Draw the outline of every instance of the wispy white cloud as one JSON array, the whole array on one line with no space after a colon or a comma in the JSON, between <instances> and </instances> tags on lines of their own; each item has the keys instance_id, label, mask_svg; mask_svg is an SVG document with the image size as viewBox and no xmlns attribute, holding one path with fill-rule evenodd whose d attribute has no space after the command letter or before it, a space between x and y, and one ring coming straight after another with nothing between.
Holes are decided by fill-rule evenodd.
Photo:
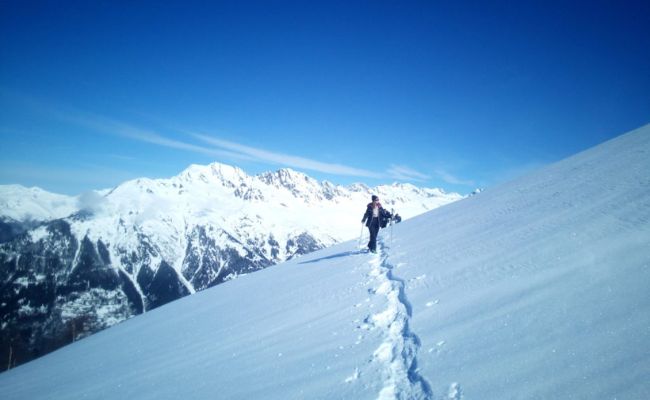
<instances>
[{"instance_id":1,"label":"wispy white cloud","mask_svg":"<svg viewBox=\"0 0 650 400\"><path fill-rule=\"evenodd\" d=\"M331 174L382 179L390 178L404 180L426 181L431 177L409 167L401 165L391 165L389 169L384 172L380 172L357 168L335 163L327 163L303 157L276 152L266 150L249 146L203 134L191 133L194 137L219 148L240 153L257 161L267 162L279 165L286 165L291 167Z\"/></svg>"},{"instance_id":2,"label":"wispy white cloud","mask_svg":"<svg viewBox=\"0 0 650 400\"><path fill-rule=\"evenodd\" d=\"M49 108L40 104L40 110L58 119L90 130L123 137L133 140L165 147L198 153L221 159L258 162L283 166L335 175L360 177L361 178L385 179L389 178L410 181L422 181L429 180L429 176L403 165L391 165L385 172L354 167L338 163L329 163L301 156L272 151L222 139L208 134L191 132L183 129L173 129L205 144L202 145L183 140L173 139L152 130L141 128L128 123L73 109Z\"/></svg>"},{"instance_id":3,"label":"wispy white cloud","mask_svg":"<svg viewBox=\"0 0 650 400\"><path fill-rule=\"evenodd\" d=\"M286 154L253 147L217 138L203 134L192 133L192 136L220 149L224 149L256 161L264 162L320 172L330 174L374 178L382 178L384 174L364 169L357 168L335 163L327 163L299 156Z\"/></svg>"},{"instance_id":4,"label":"wispy white cloud","mask_svg":"<svg viewBox=\"0 0 650 400\"><path fill-rule=\"evenodd\" d=\"M87 191L80 194L77 200L77 207L81 210L88 212L95 213L101 211L107 203L107 201L105 197L94 191Z\"/></svg>"},{"instance_id":5,"label":"wispy white cloud","mask_svg":"<svg viewBox=\"0 0 650 400\"><path fill-rule=\"evenodd\" d=\"M250 146L202 133L191 132L185 129L173 128L168 127L165 131L186 135L185 139L172 138L155 130L142 128L132 124L73 108L58 105L54 107L49 104L24 96L14 95L16 100L38 112L48 115L61 121L87 129L93 132L99 132L164 147L197 153L220 159L239 161L249 161L289 167L305 170L335 175L377 179L394 179L408 181L426 181L431 177L404 165L391 165L387 170L377 170L355 167L339 163L329 163L297 155L288 154ZM134 161L134 158L113 153L112 157L120 159ZM0 133L5 133L4 128L0 126Z\"/></svg>"},{"instance_id":6,"label":"wispy white cloud","mask_svg":"<svg viewBox=\"0 0 650 400\"><path fill-rule=\"evenodd\" d=\"M425 181L430 179L430 176L403 165L391 165L387 172L390 177L396 179L404 180Z\"/></svg>"},{"instance_id":7,"label":"wispy white cloud","mask_svg":"<svg viewBox=\"0 0 650 400\"><path fill-rule=\"evenodd\" d=\"M205 146L166 137L156 132L144 129L119 121L101 116L69 110L63 112L59 110L49 110L50 114L61 120L96 131L120 136L134 140L166 147L178 149L230 160L239 160L268 163L331 174L372 178L383 178L385 174L335 163L327 163L299 156L270 151L233 142L206 135L181 131L209 145Z\"/></svg>"},{"instance_id":8,"label":"wispy white cloud","mask_svg":"<svg viewBox=\"0 0 650 400\"><path fill-rule=\"evenodd\" d=\"M100 116L89 114L74 113L61 114L61 118L77 125L90 129L110 134L117 135L131 139L166 147L189 151L212 156L239 159L249 159L241 154L205 147L166 137L152 131L139 128L132 125Z\"/></svg>"},{"instance_id":9,"label":"wispy white cloud","mask_svg":"<svg viewBox=\"0 0 650 400\"><path fill-rule=\"evenodd\" d=\"M458 176L453 175L447 171L439 168L435 170L435 174L441 179L447 183L455 185L471 186L475 186L475 182L472 180L467 180L456 177Z\"/></svg>"}]
</instances>

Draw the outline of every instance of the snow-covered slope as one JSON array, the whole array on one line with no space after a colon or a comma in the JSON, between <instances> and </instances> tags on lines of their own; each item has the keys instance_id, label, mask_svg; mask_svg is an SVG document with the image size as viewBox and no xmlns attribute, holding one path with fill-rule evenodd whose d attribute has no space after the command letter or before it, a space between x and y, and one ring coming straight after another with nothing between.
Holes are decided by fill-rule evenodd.
<instances>
[{"instance_id":1,"label":"snow-covered slope","mask_svg":"<svg viewBox=\"0 0 650 400\"><path fill-rule=\"evenodd\" d=\"M206 166L192 165L177 176L167 179L138 179L126 182L111 190L91 192L72 198L14 186L0 188L4 207L0 214L9 218L61 218L39 223L26 233L25 227L11 223L0 225L3 240L0 244L0 281L5 289L0 295L0 360L9 357L9 345L13 346L13 359L19 363L173 300L277 263L351 238L359 234L360 220L372 193L380 194L387 208L395 208L405 219L461 198L458 194L400 184L381 186L373 189L360 185L345 187L317 181L301 173L287 169L251 176L236 167L215 163Z\"/></svg>"},{"instance_id":2,"label":"snow-covered slope","mask_svg":"<svg viewBox=\"0 0 650 400\"><path fill-rule=\"evenodd\" d=\"M78 198L48 192L36 187L28 188L18 185L0 185L0 244L9 241L21 234L45 221L66 217L78 211Z\"/></svg>"},{"instance_id":3,"label":"snow-covered slope","mask_svg":"<svg viewBox=\"0 0 650 400\"><path fill-rule=\"evenodd\" d=\"M359 253L356 241L336 245L176 301L0 375L3 399L180 399L273 399L641 399L650 398L650 168L650 125L512 182L414 218L381 232L381 252L377 255Z\"/></svg>"},{"instance_id":4,"label":"snow-covered slope","mask_svg":"<svg viewBox=\"0 0 650 400\"><path fill-rule=\"evenodd\" d=\"M36 187L28 188L18 185L0 185L0 218L9 219L22 222L29 221L44 221L66 217L77 211L78 211L78 199L74 197L51 193Z\"/></svg>"}]
</instances>

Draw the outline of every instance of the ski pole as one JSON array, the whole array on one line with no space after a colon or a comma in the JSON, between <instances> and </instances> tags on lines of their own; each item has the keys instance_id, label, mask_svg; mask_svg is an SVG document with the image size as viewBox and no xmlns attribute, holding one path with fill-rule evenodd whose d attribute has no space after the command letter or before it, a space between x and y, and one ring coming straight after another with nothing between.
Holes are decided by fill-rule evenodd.
<instances>
[{"instance_id":1,"label":"ski pole","mask_svg":"<svg viewBox=\"0 0 650 400\"><path fill-rule=\"evenodd\" d=\"M393 229L393 225L394 225L393 219L394 215L394 208L391 208L390 227L390 246L392 250Z\"/></svg>"}]
</instances>

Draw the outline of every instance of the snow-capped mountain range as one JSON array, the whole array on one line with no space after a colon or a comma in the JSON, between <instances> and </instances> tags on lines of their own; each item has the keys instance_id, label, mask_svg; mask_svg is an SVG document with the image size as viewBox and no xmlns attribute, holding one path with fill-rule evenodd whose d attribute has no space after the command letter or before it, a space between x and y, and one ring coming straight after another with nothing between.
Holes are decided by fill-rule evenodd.
<instances>
[{"instance_id":1,"label":"snow-capped mountain range","mask_svg":"<svg viewBox=\"0 0 650 400\"><path fill-rule=\"evenodd\" d=\"M356 240L338 244L183 298L0 375L3 400L150 399L278 399L419 399L424 400L501 399L650 399L650 159L650 124L589 150L474 196L413 218L380 233L379 255L360 252Z\"/></svg>"},{"instance_id":2,"label":"snow-capped mountain range","mask_svg":"<svg viewBox=\"0 0 650 400\"><path fill-rule=\"evenodd\" d=\"M215 163L206 166L194 165L170 179L138 179L126 182L114 188L73 197L52 194L39 189L0 185L0 212L3 236L0 251L1 277L4 289L0 301L3 354L12 346L14 354L27 359L176 299L234 278L359 235L360 221L371 194L377 194L386 209L394 209L405 219L459 199L461 195L436 189L422 189L409 184L396 184L370 188L359 183L347 187L319 181L288 168L253 176L236 167Z\"/></svg>"}]
</instances>

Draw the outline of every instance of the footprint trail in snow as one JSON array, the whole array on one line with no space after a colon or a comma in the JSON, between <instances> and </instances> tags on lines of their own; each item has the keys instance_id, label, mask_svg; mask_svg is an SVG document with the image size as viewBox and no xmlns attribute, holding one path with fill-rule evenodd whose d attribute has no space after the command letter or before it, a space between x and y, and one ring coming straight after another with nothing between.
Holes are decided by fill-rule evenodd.
<instances>
[{"instance_id":1,"label":"footprint trail in snow","mask_svg":"<svg viewBox=\"0 0 650 400\"><path fill-rule=\"evenodd\" d=\"M386 308L370 316L367 320L373 328L381 330L383 334L383 341L373 354L372 362L379 364L382 371L383 387L378 396L378 400L399 399L433 399L430 386L424 377L418 373L417 362L417 355L420 345L419 339L409 328L409 321L411 314L411 307L406 297L404 282L393 274L393 266L389 261L382 242L379 254L371 256L369 277L374 281L372 292L376 295L386 297Z\"/></svg>"}]
</instances>

